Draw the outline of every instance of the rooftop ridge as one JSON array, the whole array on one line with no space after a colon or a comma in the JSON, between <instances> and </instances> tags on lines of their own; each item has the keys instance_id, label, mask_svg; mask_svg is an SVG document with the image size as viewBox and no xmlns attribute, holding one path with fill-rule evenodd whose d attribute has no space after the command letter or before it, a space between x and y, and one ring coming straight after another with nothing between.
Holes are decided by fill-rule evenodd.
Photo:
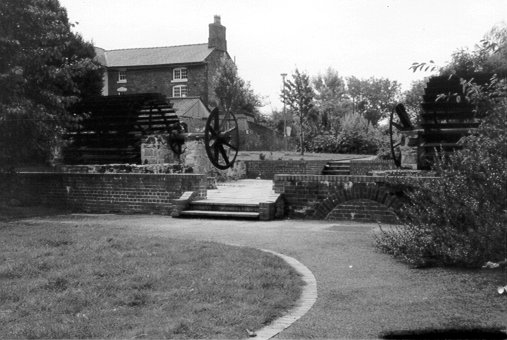
<instances>
[{"instance_id":1,"label":"rooftop ridge","mask_svg":"<svg viewBox=\"0 0 507 340\"><path fill-rule=\"evenodd\" d=\"M204 45L208 45L208 43L197 43L193 44L184 44L180 45L164 46L144 47L127 48L117 49L112 49L110 50L102 49L106 52L118 51L135 50L149 49L168 48L178 47L193 46Z\"/></svg>"}]
</instances>

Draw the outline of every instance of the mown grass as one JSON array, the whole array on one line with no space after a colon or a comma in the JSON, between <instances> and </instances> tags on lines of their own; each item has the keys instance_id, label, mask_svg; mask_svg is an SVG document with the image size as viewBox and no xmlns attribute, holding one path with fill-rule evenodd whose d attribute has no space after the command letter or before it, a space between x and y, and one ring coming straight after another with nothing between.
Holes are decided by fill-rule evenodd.
<instances>
[{"instance_id":1,"label":"mown grass","mask_svg":"<svg viewBox=\"0 0 507 340\"><path fill-rule=\"evenodd\" d=\"M245 329L259 329L287 311L300 296L302 281L298 274L282 260L275 256L253 249L228 246L219 244L170 239L161 237L125 236L120 229L108 229L94 225L86 226L38 224L32 226L27 222L0 223L0 337L7 338L243 338L247 336Z\"/></svg>"}]
</instances>

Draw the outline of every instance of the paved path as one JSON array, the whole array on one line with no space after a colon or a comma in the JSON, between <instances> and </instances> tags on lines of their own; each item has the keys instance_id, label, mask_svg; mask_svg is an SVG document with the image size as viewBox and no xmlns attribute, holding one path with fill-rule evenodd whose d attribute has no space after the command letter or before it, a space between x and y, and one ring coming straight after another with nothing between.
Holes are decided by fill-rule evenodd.
<instances>
[{"instance_id":1,"label":"paved path","mask_svg":"<svg viewBox=\"0 0 507 340\"><path fill-rule=\"evenodd\" d=\"M501 325L507 326L507 305L504 298L498 298L496 278L484 272L461 272L439 269L414 270L375 250L372 239L376 226L350 223L331 223L323 221L303 221L291 220L264 222L260 221L236 221L185 219L173 219L165 216L125 215L68 215L43 219L32 219L28 223L35 228L39 222L65 223L70 226L100 224L107 228L117 228L123 232L138 235L150 235L186 239L213 241L271 250L294 258L308 267L315 276L318 287L318 300L306 314L276 337L281 339L310 338L376 338L382 331L431 327L445 327L462 324ZM481 289L473 290L473 299L465 298L460 292L471 289L467 283L472 282ZM477 309L475 301L487 301L490 310Z\"/></svg>"}]
</instances>

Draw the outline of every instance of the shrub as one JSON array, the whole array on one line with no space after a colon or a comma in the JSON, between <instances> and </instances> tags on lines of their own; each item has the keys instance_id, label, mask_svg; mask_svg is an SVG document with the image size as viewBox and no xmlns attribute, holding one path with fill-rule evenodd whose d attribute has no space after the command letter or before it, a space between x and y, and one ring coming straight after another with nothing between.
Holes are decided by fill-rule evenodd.
<instances>
[{"instance_id":1,"label":"shrub","mask_svg":"<svg viewBox=\"0 0 507 340\"><path fill-rule=\"evenodd\" d=\"M503 260L505 248L507 213L507 170L505 166L507 159L507 122L504 115L507 110L507 90L504 82L493 80L494 86L489 95L477 88L469 93L473 94L470 99L476 103L487 101L491 105L484 105L483 119L478 131L462 140L463 149L446 155L440 155L433 166L438 176L434 180L419 181L407 195L410 202L404 206L402 220L405 225L396 228L384 229L376 238L377 246L384 251L394 255L416 266L443 265L456 265L470 267L476 267L488 260Z\"/></svg>"}]
</instances>

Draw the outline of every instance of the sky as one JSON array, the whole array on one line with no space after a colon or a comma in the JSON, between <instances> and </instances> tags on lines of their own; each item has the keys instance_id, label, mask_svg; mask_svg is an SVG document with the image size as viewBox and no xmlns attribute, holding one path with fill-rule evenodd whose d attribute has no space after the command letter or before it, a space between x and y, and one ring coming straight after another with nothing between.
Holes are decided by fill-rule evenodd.
<instances>
[{"instance_id":1,"label":"sky","mask_svg":"<svg viewBox=\"0 0 507 340\"><path fill-rule=\"evenodd\" d=\"M167 46L203 43L208 41L208 24L213 22L214 15L220 15L222 25L226 26L228 52L236 62L241 77L250 83L254 92L261 96L263 105L260 112L268 114L274 110L281 110L282 73L292 74L296 68L314 77L331 67L344 77L355 76L359 78L381 77L400 82L403 90L409 89L411 82L431 74L422 72L413 73L409 68L412 63L434 60L437 65L444 65L458 48L473 48L494 25L507 20L507 0L286 0L103 0L60 0L61 5L66 8L71 22L77 23L74 30L96 46L109 49Z\"/></svg>"}]
</instances>

